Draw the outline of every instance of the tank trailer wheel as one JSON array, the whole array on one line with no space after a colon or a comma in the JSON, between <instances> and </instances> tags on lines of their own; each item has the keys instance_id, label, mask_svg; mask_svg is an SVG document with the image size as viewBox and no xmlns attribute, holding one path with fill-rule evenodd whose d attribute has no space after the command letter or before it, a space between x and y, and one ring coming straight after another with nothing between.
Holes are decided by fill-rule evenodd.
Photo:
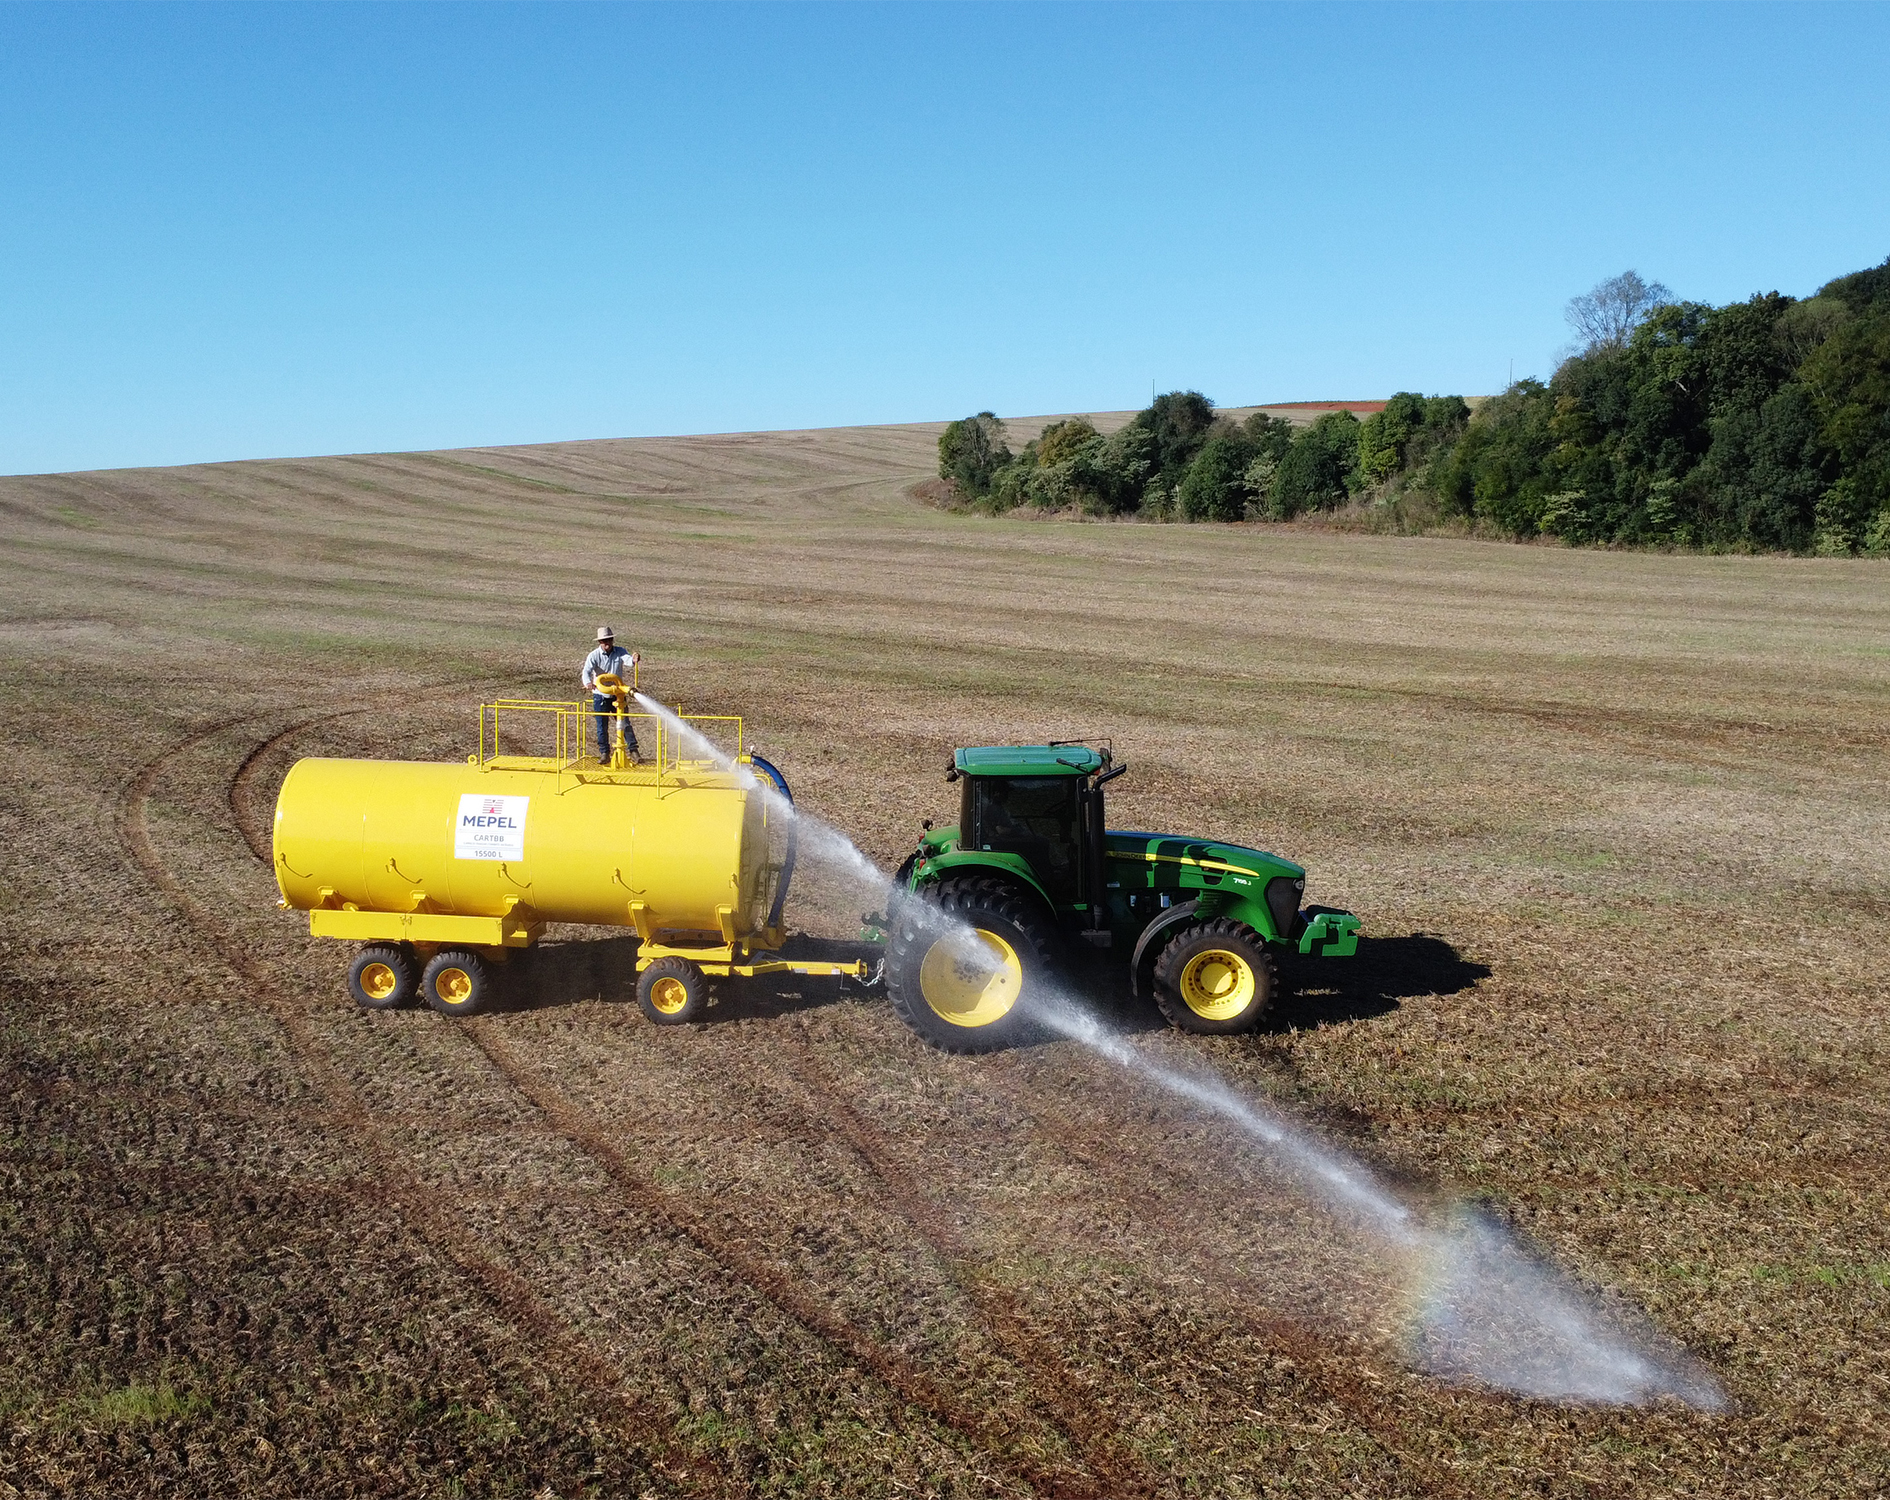
<instances>
[{"instance_id":1,"label":"tank trailer wheel","mask_svg":"<svg viewBox=\"0 0 1890 1500\"><path fill-rule=\"evenodd\" d=\"M1163 949L1155 965L1153 989L1160 1011L1175 1027L1199 1034L1232 1034L1253 1030L1270 1006L1277 987L1277 968L1263 941L1246 925L1224 917L1184 927Z\"/></svg>"},{"instance_id":2,"label":"tank trailer wheel","mask_svg":"<svg viewBox=\"0 0 1890 1500\"><path fill-rule=\"evenodd\" d=\"M475 1014L489 1005L495 994L496 979L489 964L476 952L450 948L439 951L427 965L422 978L421 988L428 1004L442 1015L459 1016Z\"/></svg>"},{"instance_id":3,"label":"tank trailer wheel","mask_svg":"<svg viewBox=\"0 0 1890 1500\"><path fill-rule=\"evenodd\" d=\"M414 999L419 985L419 968L412 950L407 944L372 943L363 946L351 966L348 983L349 991L358 1007L372 1010L390 1009L406 1005Z\"/></svg>"},{"instance_id":4,"label":"tank trailer wheel","mask_svg":"<svg viewBox=\"0 0 1890 1500\"><path fill-rule=\"evenodd\" d=\"M699 1020L707 1002L707 988L705 975L696 965L686 960L672 956L655 959L639 977L637 987L638 1003L645 1016L657 1025L683 1024Z\"/></svg>"},{"instance_id":5,"label":"tank trailer wheel","mask_svg":"<svg viewBox=\"0 0 1890 1500\"><path fill-rule=\"evenodd\" d=\"M1052 930L1046 916L1005 882L987 878L944 881L924 894L899 900L892 909L885 969L887 992L900 1019L929 1044L952 1053L979 1053L1013 1045L1027 1026L1027 997L1040 986L1052 960Z\"/></svg>"}]
</instances>

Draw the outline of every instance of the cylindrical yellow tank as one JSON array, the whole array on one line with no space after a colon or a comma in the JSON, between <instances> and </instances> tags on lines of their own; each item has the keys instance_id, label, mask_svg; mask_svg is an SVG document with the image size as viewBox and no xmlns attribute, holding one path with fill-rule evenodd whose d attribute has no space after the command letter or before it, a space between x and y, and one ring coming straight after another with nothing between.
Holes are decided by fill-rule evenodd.
<instances>
[{"instance_id":1,"label":"cylindrical yellow tank","mask_svg":"<svg viewBox=\"0 0 1890 1500\"><path fill-rule=\"evenodd\" d=\"M291 908L350 907L363 911L497 917L519 903L545 921L635 926L631 903L641 903L648 923L658 931L718 933L726 910L738 939L762 931L778 870L771 860L767 803L735 774L710 769L655 775L584 776L490 766L311 758L296 762L281 787L274 822L275 869L282 896Z\"/></svg>"}]
</instances>

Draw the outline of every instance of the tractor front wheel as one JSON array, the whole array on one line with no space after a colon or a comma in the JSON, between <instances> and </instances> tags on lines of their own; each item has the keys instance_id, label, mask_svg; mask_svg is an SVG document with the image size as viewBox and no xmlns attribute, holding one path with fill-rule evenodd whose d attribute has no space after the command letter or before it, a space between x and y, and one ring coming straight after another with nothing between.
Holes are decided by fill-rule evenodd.
<instances>
[{"instance_id":1,"label":"tractor front wheel","mask_svg":"<svg viewBox=\"0 0 1890 1500\"><path fill-rule=\"evenodd\" d=\"M979 1053L1015 1044L1028 1024L1024 1005L1050 965L1054 929L1036 905L1001 880L978 878L943 882L922 893L899 900L891 912L885 973L889 997L898 1016L925 1041L950 1053Z\"/></svg>"},{"instance_id":2,"label":"tractor front wheel","mask_svg":"<svg viewBox=\"0 0 1890 1500\"><path fill-rule=\"evenodd\" d=\"M1277 987L1277 969L1261 938L1244 924L1224 917L1184 927L1162 951L1154 970L1154 993L1163 1015L1176 1027L1199 1034L1230 1034L1252 1031L1270 1006Z\"/></svg>"}]
</instances>

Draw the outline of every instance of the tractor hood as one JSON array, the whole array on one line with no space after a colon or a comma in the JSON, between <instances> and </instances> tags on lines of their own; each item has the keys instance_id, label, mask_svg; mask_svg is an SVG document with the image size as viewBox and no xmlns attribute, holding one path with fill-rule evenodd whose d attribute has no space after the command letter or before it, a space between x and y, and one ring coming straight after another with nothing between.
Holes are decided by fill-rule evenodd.
<instances>
[{"instance_id":1,"label":"tractor hood","mask_svg":"<svg viewBox=\"0 0 1890 1500\"><path fill-rule=\"evenodd\" d=\"M1306 884L1303 867L1266 852L1224 842L1147 832L1112 830L1105 835L1105 894L1126 903L1130 911L1145 910L1152 899L1164 908L1187 902L1203 917L1226 916L1245 923L1267 938L1291 943L1304 925L1299 911Z\"/></svg>"},{"instance_id":2,"label":"tractor hood","mask_svg":"<svg viewBox=\"0 0 1890 1500\"><path fill-rule=\"evenodd\" d=\"M1306 872L1301 866L1267 852L1223 842L1140 831L1110 830L1106 836L1106 853L1110 863L1109 880L1121 881L1123 887L1187 885L1259 896L1270 879L1282 875L1302 881Z\"/></svg>"}]
</instances>

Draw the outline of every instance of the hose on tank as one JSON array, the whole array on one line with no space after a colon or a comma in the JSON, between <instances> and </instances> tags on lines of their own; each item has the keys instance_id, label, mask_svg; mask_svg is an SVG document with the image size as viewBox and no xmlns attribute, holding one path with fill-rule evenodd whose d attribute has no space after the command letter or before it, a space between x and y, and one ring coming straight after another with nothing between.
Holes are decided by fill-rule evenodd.
<instances>
[{"instance_id":1,"label":"hose on tank","mask_svg":"<svg viewBox=\"0 0 1890 1500\"><path fill-rule=\"evenodd\" d=\"M798 842L798 828L793 812L793 796L783 774L771 763L759 755L751 754L748 758L752 766L766 776L789 808L785 853L773 904L765 925L770 929L778 929L782 920L791 877L795 866Z\"/></svg>"}]
</instances>

